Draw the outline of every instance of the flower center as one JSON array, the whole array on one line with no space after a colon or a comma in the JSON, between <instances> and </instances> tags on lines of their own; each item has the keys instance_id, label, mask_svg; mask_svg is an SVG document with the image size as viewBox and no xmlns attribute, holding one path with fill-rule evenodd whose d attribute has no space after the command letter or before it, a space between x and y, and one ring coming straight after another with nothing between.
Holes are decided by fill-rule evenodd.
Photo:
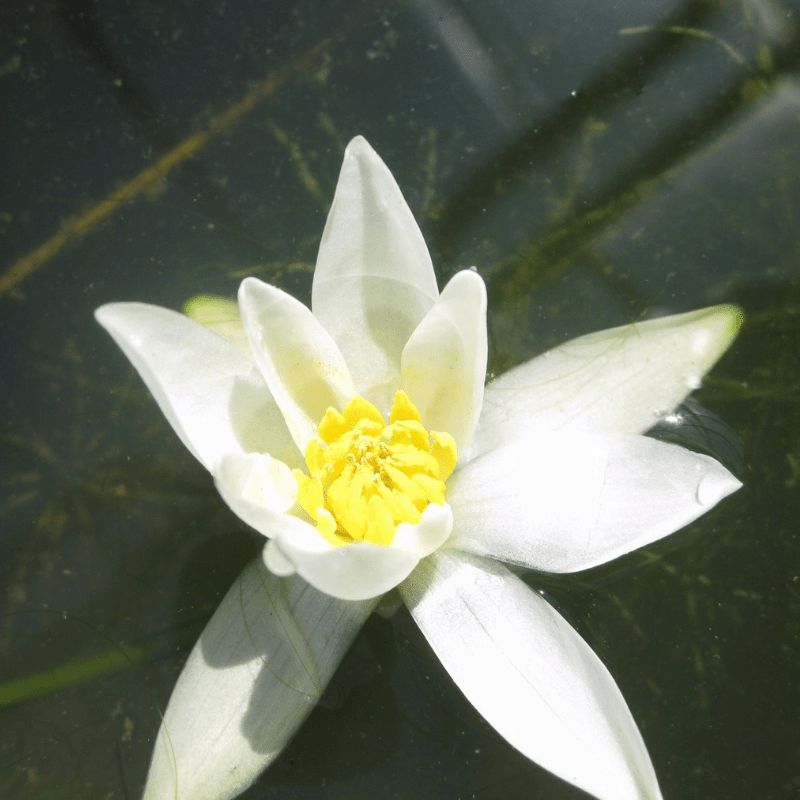
<instances>
[{"instance_id":1,"label":"flower center","mask_svg":"<svg viewBox=\"0 0 800 800\"><path fill-rule=\"evenodd\" d=\"M293 471L298 487L298 503L316 521L318 531L331 543L341 545L362 541L385 545L391 544L398 523L417 524L429 503L444 504L445 482L455 467L457 453L454 438L447 433L427 431L422 424L419 412L402 390L395 394L388 426L376 407L358 395L340 413L329 407L318 428L319 439L310 440L305 454L309 475L297 470Z\"/></svg>"}]
</instances>

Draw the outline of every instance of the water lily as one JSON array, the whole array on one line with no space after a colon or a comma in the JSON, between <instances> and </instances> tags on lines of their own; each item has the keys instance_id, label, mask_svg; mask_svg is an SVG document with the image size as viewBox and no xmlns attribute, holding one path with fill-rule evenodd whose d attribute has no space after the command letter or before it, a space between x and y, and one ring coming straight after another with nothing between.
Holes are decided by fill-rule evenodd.
<instances>
[{"instance_id":1,"label":"water lily","mask_svg":"<svg viewBox=\"0 0 800 800\"><path fill-rule=\"evenodd\" d=\"M238 516L267 538L262 557L245 569L202 634L177 682L156 741L144 797L218 800L237 796L274 760L312 709L355 636L382 596L395 588L461 691L508 742L542 766L600 799L659 798L661 794L649 755L619 689L597 656L547 602L500 562L559 574L586 570L685 527L741 484L716 460L642 435L657 419L677 406L728 347L741 320L737 309L724 306L639 323L580 337L522 365L486 385L486 287L475 270L458 272L440 294L424 239L389 170L361 136L350 142L322 240L312 289L311 310L279 289L248 277L239 289L239 316L199 321L161 307L118 302L98 309L97 317L131 360L182 441L210 472L223 499Z\"/></svg>"}]
</instances>

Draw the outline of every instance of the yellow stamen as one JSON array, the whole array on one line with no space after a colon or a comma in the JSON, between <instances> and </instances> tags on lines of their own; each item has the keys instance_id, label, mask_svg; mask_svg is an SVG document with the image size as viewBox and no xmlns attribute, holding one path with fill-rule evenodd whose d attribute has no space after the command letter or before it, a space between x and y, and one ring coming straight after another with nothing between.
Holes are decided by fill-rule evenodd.
<instances>
[{"instance_id":1,"label":"yellow stamen","mask_svg":"<svg viewBox=\"0 0 800 800\"><path fill-rule=\"evenodd\" d=\"M330 407L319 424L319 439L310 441L305 454L309 475L295 469L294 475L298 485L298 503L316 521L318 530L329 542L339 545L362 541L386 545L391 543L397 525L403 522L417 524L428 503L444 504L445 482L455 467L457 456L455 441L448 433L427 431L422 424L419 411L402 390L395 395L388 426L376 407L360 396L350 401L341 413Z\"/></svg>"},{"instance_id":2,"label":"yellow stamen","mask_svg":"<svg viewBox=\"0 0 800 800\"><path fill-rule=\"evenodd\" d=\"M445 481L450 477L456 465L457 455L454 445L453 439L449 434L432 431L430 435L433 440L431 448L431 453L437 461L439 465L439 476L440 480Z\"/></svg>"}]
</instances>

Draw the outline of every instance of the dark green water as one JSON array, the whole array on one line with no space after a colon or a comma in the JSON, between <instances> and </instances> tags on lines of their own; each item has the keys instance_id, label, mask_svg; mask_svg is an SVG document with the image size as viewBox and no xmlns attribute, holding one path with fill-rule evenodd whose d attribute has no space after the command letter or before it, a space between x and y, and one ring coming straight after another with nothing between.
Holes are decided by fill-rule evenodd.
<instances>
[{"instance_id":1,"label":"dark green water","mask_svg":"<svg viewBox=\"0 0 800 800\"><path fill-rule=\"evenodd\" d=\"M800 5L796 1L564 3L490 2L204 2L182 5L154 1L131 4L7 4L0 34L0 241L3 247L0 305L0 372L3 376L0 546L0 798L136 798L141 791L160 714L192 643L261 540L226 509L205 470L183 449L127 362L91 317L94 307L113 300L140 300L177 308L198 292L233 295L242 277L254 274L308 301L317 246L347 140L363 133L391 168L426 234L441 286L458 268L477 265L489 288L490 371L497 373L575 335L661 313L735 301L747 314L742 334L694 397L738 436L739 445L717 444L719 457L740 460L744 488L683 532L607 566L576 576L527 576L577 628L614 674L644 735L666 798L790 798L800 795L800 523ZM577 798L585 796L519 756L473 711L439 664L407 612L388 620L373 617L343 663L323 703L247 798ZM92 225L84 220L115 191L181 147L192 152L142 189L111 203ZM260 99L192 150L186 143L250 93ZM25 258L61 232L70 233L33 266Z\"/></svg>"}]
</instances>

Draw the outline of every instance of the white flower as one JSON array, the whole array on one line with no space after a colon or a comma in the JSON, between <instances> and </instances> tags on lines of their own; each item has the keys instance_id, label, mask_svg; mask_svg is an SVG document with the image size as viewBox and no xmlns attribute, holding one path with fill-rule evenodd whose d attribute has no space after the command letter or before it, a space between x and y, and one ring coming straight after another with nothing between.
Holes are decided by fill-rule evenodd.
<instances>
[{"instance_id":1,"label":"white flower","mask_svg":"<svg viewBox=\"0 0 800 800\"><path fill-rule=\"evenodd\" d=\"M205 326L171 310L135 303L108 304L96 316L130 358L187 448L210 470L225 502L267 539L263 558L246 568L206 628L177 682L156 743L144 798L222 799L241 793L283 748L312 708L380 595L395 587L457 685L491 724L524 755L598 798L660 798L656 775L631 714L607 670L571 626L499 561L551 572L582 571L652 542L688 524L741 484L716 460L640 435L686 396L734 339L741 313L723 306L613 329L576 339L504 374L484 389L487 353L485 284L475 271L460 271L439 294L426 244L390 172L362 137L350 142L321 244L312 291L312 311L280 290L250 277L239 288L240 318Z\"/></svg>"}]
</instances>

